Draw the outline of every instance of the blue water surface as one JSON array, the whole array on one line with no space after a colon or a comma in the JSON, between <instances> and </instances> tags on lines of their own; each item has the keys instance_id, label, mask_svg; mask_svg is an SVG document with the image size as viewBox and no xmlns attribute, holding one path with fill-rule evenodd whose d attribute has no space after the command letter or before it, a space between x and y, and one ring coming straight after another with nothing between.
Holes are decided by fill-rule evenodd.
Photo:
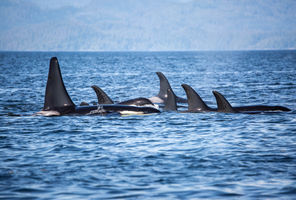
<instances>
[{"instance_id":1,"label":"blue water surface","mask_svg":"<svg viewBox=\"0 0 296 200\"><path fill-rule=\"evenodd\" d=\"M296 199L296 51L232 51L228 52L0 52L0 199ZM138 97L150 97L156 95L159 89L159 80L154 72L161 71L166 75L175 93L179 96L186 97L185 93L180 85L186 83L193 87L210 106L217 107L211 90L221 91L233 106L260 104L284 106L290 108L291 112L255 114L191 113L163 112L159 114L122 116L117 115L105 116L73 116L45 117L32 115L42 109L50 58L55 55L59 60L65 84L69 94L76 104L83 102L96 102L96 96L90 86L95 84L102 88L115 102Z\"/></svg>"}]
</instances>

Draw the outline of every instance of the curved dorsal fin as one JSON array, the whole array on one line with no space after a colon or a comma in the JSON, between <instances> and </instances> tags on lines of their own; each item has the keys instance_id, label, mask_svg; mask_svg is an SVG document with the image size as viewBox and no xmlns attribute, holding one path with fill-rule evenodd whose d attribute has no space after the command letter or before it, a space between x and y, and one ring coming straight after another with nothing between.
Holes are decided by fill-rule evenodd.
<instances>
[{"instance_id":1,"label":"curved dorsal fin","mask_svg":"<svg viewBox=\"0 0 296 200\"><path fill-rule=\"evenodd\" d=\"M59 65L58 60L56 57L52 57L50 61L50 63L48 77L46 88L44 105L43 110L56 110L60 108L60 109L64 107L74 107L75 105L72 101L64 85Z\"/></svg>"},{"instance_id":2,"label":"curved dorsal fin","mask_svg":"<svg viewBox=\"0 0 296 200\"><path fill-rule=\"evenodd\" d=\"M207 111L211 110L201 98L196 92L193 88L186 84L182 84L182 86L185 91L187 96L188 106L188 110L191 111Z\"/></svg>"},{"instance_id":3,"label":"curved dorsal fin","mask_svg":"<svg viewBox=\"0 0 296 200\"><path fill-rule=\"evenodd\" d=\"M166 98L165 103L164 110L167 111L177 111L176 95L174 93L171 89L167 89L167 100Z\"/></svg>"},{"instance_id":4,"label":"curved dorsal fin","mask_svg":"<svg viewBox=\"0 0 296 200\"><path fill-rule=\"evenodd\" d=\"M168 80L167 79L162 72L156 72L156 73L158 76L160 83L160 87L159 92L157 96L158 97L163 100L164 103L167 97L168 96L167 91L169 88L172 92L173 91ZM183 103L187 103L187 99L185 99L181 97L176 96L175 93L173 92L174 96L175 95L176 101L176 102ZM156 102L155 100L154 102Z\"/></svg>"},{"instance_id":5,"label":"curved dorsal fin","mask_svg":"<svg viewBox=\"0 0 296 200\"><path fill-rule=\"evenodd\" d=\"M160 82L160 88L159 92L157 96L161 98L167 98L167 91L168 89L172 90L171 86L170 85L170 84L167 79L162 72L156 72L157 76L158 75Z\"/></svg>"},{"instance_id":6,"label":"curved dorsal fin","mask_svg":"<svg viewBox=\"0 0 296 200\"><path fill-rule=\"evenodd\" d=\"M235 113L237 112L226 99L223 95L216 91L213 91L213 93L216 99L218 109L217 107L217 111L219 112L231 113Z\"/></svg>"},{"instance_id":7,"label":"curved dorsal fin","mask_svg":"<svg viewBox=\"0 0 296 200\"><path fill-rule=\"evenodd\" d=\"M92 88L95 92L97 96L98 102L98 104L114 104L114 102L112 100L102 89L95 85L91 86Z\"/></svg>"}]
</instances>

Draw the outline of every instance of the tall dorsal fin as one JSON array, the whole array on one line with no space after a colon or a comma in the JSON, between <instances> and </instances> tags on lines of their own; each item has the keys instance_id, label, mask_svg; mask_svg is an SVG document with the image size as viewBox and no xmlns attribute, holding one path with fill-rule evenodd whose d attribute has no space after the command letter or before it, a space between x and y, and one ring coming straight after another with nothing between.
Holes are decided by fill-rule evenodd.
<instances>
[{"instance_id":1,"label":"tall dorsal fin","mask_svg":"<svg viewBox=\"0 0 296 200\"><path fill-rule=\"evenodd\" d=\"M65 107L74 107L75 105L72 101L64 85L59 65L58 60L56 57L52 57L50 61L50 63L48 77L45 95L45 100L43 110L57 110L61 109Z\"/></svg>"},{"instance_id":2,"label":"tall dorsal fin","mask_svg":"<svg viewBox=\"0 0 296 200\"><path fill-rule=\"evenodd\" d=\"M157 96L161 98L167 98L167 91L168 89L172 90L171 86L170 85L170 84L167 79L162 72L156 72L157 76L158 75L160 82L160 88L159 92Z\"/></svg>"},{"instance_id":3,"label":"tall dorsal fin","mask_svg":"<svg viewBox=\"0 0 296 200\"><path fill-rule=\"evenodd\" d=\"M235 113L237 112L230 104L223 95L216 91L213 91L213 93L216 99L218 109L217 107L217 111L219 112L231 113Z\"/></svg>"},{"instance_id":4,"label":"tall dorsal fin","mask_svg":"<svg viewBox=\"0 0 296 200\"><path fill-rule=\"evenodd\" d=\"M95 85L94 85L92 86L91 86L95 92L97 96L98 102L98 104L114 104L114 102L112 100L102 89Z\"/></svg>"},{"instance_id":5,"label":"tall dorsal fin","mask_svg":"<svg viewBox=\"0 0 296 200\"><path fill-rule=\"evenodd\" d=\"M167 89L167 97L165 101L164 111L165 110L166 111L177 111L176 95L174 93L171 89Z\"/></svg>"},{"instance_id":6,"label":"tall dorsal fin","mask_svg":"<svg viewBox=\"0 0 296 200\"><path fill-rule=\"evenodd\" d=\"M186 84L182 84L182 86L185 91L187 96L188 106L188 110L191 111L207 111L211 110L201 98L196 92L193 88Z\"/></svg>"}]
</instances>

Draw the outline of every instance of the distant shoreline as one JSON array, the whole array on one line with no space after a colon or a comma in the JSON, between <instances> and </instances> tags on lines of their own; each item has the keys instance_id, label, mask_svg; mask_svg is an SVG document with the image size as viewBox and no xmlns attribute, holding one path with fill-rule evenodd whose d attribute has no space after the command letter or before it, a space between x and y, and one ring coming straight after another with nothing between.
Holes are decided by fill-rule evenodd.
<instances>
[{"instance_id":1,"label":"distant shoreline","mask_svg":"<svg viewBox=\"0 0 296 200\"><path fill-rule=\"evenodd\" d=\"M43 50L0 50L0 53L6 52L17 53L27 53L25 52L32 53L52 53L56 52L65 53L156 53L181 52L189 52L187 53L194 52L262 52L281 51L296 51L296 49L255 49L253 50L152 50L154 51L146 50L133 51L127 50L106 50L90 51L86 50L80 51L81 50L76 51L70 50L51 50L47 51Z\"/></svg>"}]
</instances>

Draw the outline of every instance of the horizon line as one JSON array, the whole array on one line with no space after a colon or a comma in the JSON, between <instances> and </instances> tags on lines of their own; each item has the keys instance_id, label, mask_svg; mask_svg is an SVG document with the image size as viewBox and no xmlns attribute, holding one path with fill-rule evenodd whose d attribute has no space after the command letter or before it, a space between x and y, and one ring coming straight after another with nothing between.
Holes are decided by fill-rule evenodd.
<instances>
[{"instance_id":1,"label":"horizon line","mask_svg":"<svg viewBox=\"0 0 296 200\"><path fill-rule=\"evenodd\" d=\"M246 49L228 50L0 50L0 52L50 52L74 52L82 52L80 53L86 52L84 53L91 52L95 53L106 52L233 52L237 51L236 52L242 51L240 52L253 51L295 51L296 49L296 48L286 48L284 49Z\"/></svg>"}]
</instances>

